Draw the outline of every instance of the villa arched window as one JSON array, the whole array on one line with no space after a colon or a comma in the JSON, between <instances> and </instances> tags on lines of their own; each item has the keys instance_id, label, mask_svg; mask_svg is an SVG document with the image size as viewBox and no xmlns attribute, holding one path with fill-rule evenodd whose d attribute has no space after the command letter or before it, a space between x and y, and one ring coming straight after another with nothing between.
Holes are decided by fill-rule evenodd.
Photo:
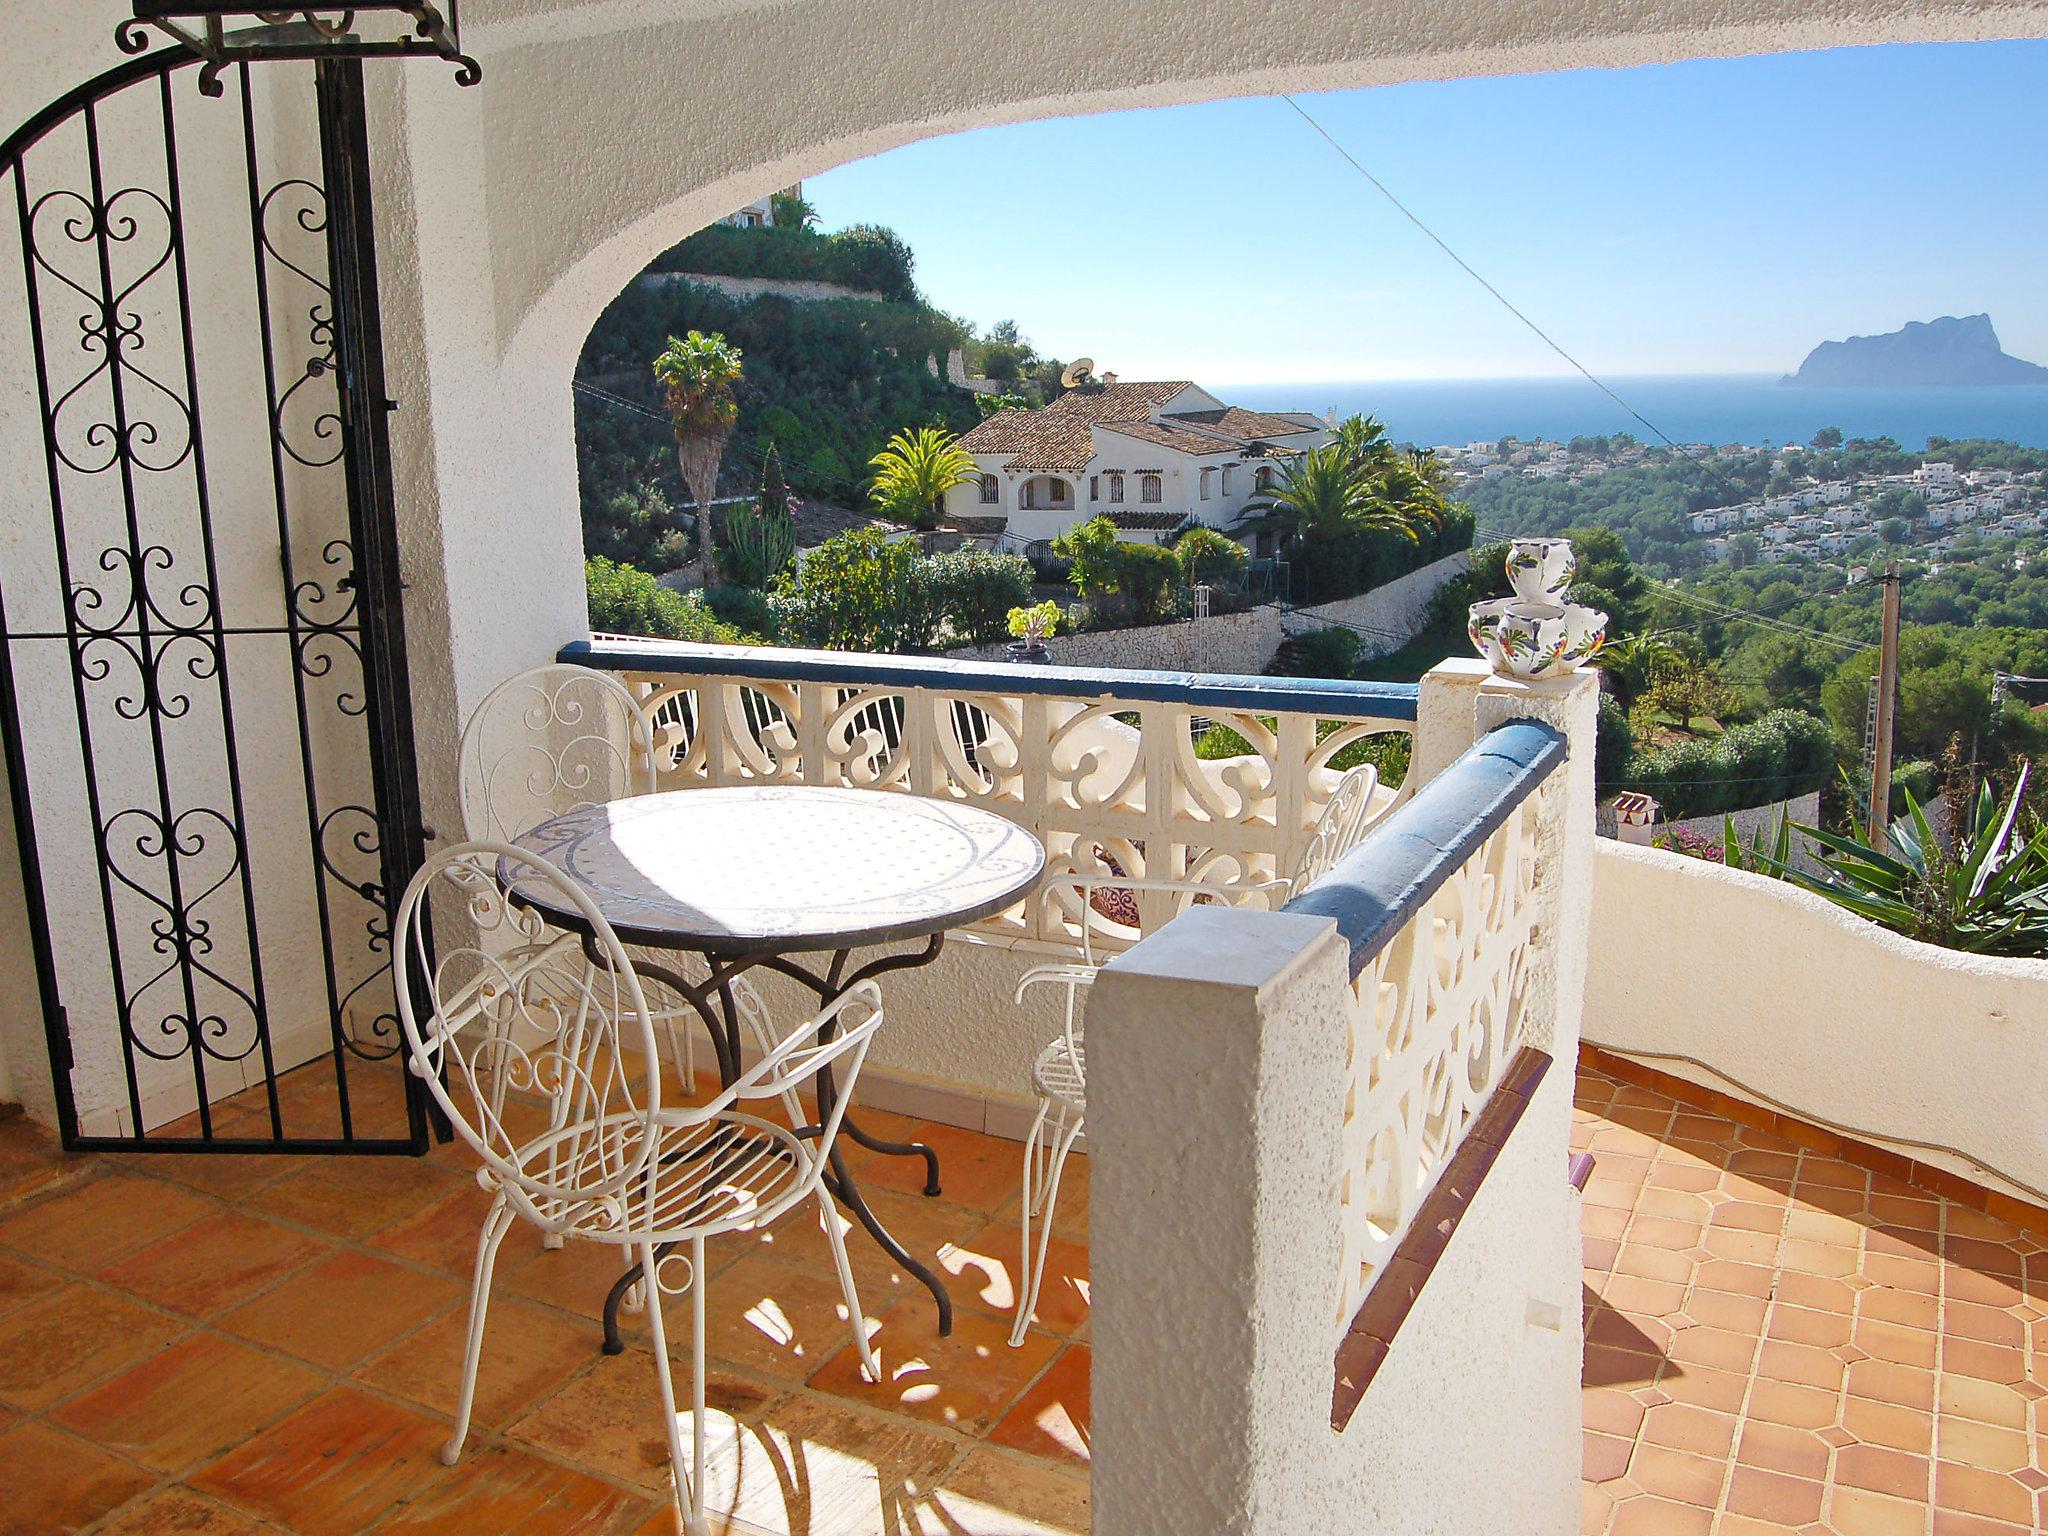
<instances>
[{"instance_id":1,"label":"villa arched window","mask_svg":"<svg viewBox=\"0 0 2048 1536\"><path fill-rule=\"evenodd\" d=\"M1221 495L1227 499L1233 492L1232 480L1234 471L1233 466L1225 465L1221 473Z\"/></svg>"},{"instance_id":2,"label":"villa arched window","mask_svg":"<svg viewBox=\"0 0 2048 1536\"><path fill-rule=\"evenodd\" d=\"M1264 465L1258 469L1255 479L1255 489L1261 491L1269 490L1275 485L1274 471L1270 465Z\"/></svg>"},{"instance_id":3,"label":"villa arched window","mask_svg":"<svg viewBox=\"0 0 2048 1536\"><path fill-rule=\"evenodd\" d=\"M1214 468L1206 467L1201 470L1200 479L1200 498L1206 500L1211 498L1215 472Z\"/></svg>"},{"instance_id":4,"label":"villa arched window","mask_svg":"<svg viewBox=\"0 0 2048 1536\"><path fill-rule=\"evenodd\" d=\"M1141 476L1141 503L1161 503L1163 496L1163 480L1159 474L1146 474Z\"/></svg>"},{"instance_id":5,"label":"villa arched window","mask_svg":"<svg viewBox=\"0 0 2048 1536\"><path fill-rule=\"evenodd\" d=\"M980 478L980 503L986 505L996 505L999 499L999 487L997 477L992 474L983 474Z\"/></svg>"}]
</instances>

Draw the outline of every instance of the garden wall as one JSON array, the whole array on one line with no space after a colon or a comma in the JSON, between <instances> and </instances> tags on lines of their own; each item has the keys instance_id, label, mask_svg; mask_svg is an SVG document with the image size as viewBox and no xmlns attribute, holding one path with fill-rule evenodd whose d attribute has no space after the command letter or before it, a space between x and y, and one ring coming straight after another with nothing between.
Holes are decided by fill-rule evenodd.
<instances>
[{"instance_id":1,"label":"garden wall","mask_svg":"<svg viewBox=\"0 0 2048 1536\"><path fill-rule=\"evenodd\" d=\"M1284 639L1279 609L1262 606L1247 611L1160 625L1057 635L1049 642L1053 665L1105 667L1244 675L1260 675ZM955 658L997 661L1008 659L1004 644L958 648L945 654Z\"/></svg>"},{"instance_id":2,"label":"garden wall","mask_svg":"<svg viewBox=\"0 0 2048 1536\"><path fill-rule=\"evenodd\" d=\"M1427 628L1436 594L1444 584L1469 569L1470 551L1459 551L1365 593L1337 601L1293 610L1285 619L1287 634L1300 635L1333 623L1366 631L1359 654L1368 658L1392 653Z\"/></svg>"},{"instance_id":3,"label":"garden wall","mask_svg":"<svg viewBox=\"0 0 2048 1536\"><path fill-rule=\"evenodd\" d=\"M1907 940L1786 883L1671 853L1599 840L1596 845L1592 937L1583 1038L1664 1070L1825 1125L2037 1203L2048 1186L2048 1137L2042 1136L2041 1095L2048 1078L2048 961L1975 957ZM1700 1066L1657 1056L1692 1057Z\"/></svg>"},{"instance_id":4,"label":"garden wall","mask_svg":"<svg viewBox=\"0 0 2048 1536\"><path fill-rule=\"evenodd\" d=\"M824 301L847 300L886 302L885 296L879 292L854 289L823 281L753 277L739 277L720 274L681 273L649 273L640 281L656 285L682 283L713 289L739 300L750 300L764 296L776 296L798 301Z\"/></svg>"}]
</instances>

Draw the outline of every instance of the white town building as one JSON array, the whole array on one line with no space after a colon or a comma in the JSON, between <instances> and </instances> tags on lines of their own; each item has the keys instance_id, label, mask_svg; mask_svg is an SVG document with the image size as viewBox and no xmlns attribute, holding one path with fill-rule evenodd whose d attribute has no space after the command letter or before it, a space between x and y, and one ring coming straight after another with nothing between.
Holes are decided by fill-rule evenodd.
<instances>
[{"instance_id":1,"label":"white town building","mask_svg":"<svg viewBox=\"0 0 2048 1536\"><path fill-rule=\"evenodd\" d=\"M1263 413L1227 405L1189 381L1118 381L1111 375L1068 391L1041 409L999 412L958 439L981 473L978 482L954 488L946 497L947 520L972 536L1047 541L1098 515L1108 516L1127 540L1164 543L1184 527L1199 524L1225 531L1238 522L1256 491L1274 482L1286 460L1330 439L1330 431L1312 413Z\"/></svg>"}]
</instances>

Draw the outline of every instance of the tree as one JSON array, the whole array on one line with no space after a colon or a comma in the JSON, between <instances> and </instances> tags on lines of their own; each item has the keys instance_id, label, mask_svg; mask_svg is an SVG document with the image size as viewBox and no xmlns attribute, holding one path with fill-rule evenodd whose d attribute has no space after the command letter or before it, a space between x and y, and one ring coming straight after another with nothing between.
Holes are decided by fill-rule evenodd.
<instances>
[{"instance_id":1,"label":"tree","mask_svg":"<svg viewBox=\"0 0 2048 1536\"><path fill-rule=\"evenodd\" d=\"M1659 673L1677 668L1684 663L1683 654L1673 645L1668 631L1652 630L1623 637L1609 643L1601 653L1601 667L1624 707L1632 704L1647 691Z\"/></svg>"},{"instance_id":2,"label":"tree","mask_svg":"<svg viewBox=\"0 0 2048 1536\"><path fill-rule=\"evenodd\" d=\"M805 229L818 222L819 216L814 205L797 189L773 193L770 199L770 214L773 226L778 229Z\"/></svg>"},{"instance_id":3,"label":"tree","mask_svg":"<svg viewBox=\"0 0 2048 1536\"><path fill-rule=\"evenodd\" d=\"M1886 542L1895 545L1902 545L1908 542L1911 532L1911 525L1902 517L1892 517L1884 520L1879 526L1879 533Z\"/></svg>"},{"instance_id":4,"label":"tree","mask_svg":"<svg viewBox=\"0 0 2048 1536\"><path fill-rule=\"evenodd\" d=\"M703 584L708 587L716 580L711 529L711 502L715 499L720 461L739 414L735 389L743 373L741 353L721 335L691 330L685 338L670 337L666 349L653 361L653 374L663 389L672 429L677 441L680 472L697 505L699 558Z\"/></svg>"},{"instance_id":5,"label":"tree","mask_svg":"<svg viewBox=\"0 0 2048 1536\"><path fill-rule=\"evenodd\" d=\"M869 462L873 473L869 491L869 501L886 514L927 529L937 524L947 490L979 480L979 471L971 456L959 448L953 435L935 426L897 432Z\"/></svg>"},{"instance_id":6,"label":"tree","mask_svg":"<svg viewBox=\"0 0 2048 1536\"><path fill-rule=\"evenodd\" d=\"M1398 452L1387 438L1384 425L1375 417L1353 414L1340 422L1334 430L1333 440L1362 472L1378 469L1394 462Z\"/></svg>"},{"instance_id":7,"label":"tree","mask_svg":"<svg viewBox=\"0 0 2048 1536\"><path fill-rule=\"evenodd\" d=\"M1812 447L1818 450L1832 450L1840 447L1844 440L1844 434L1841 428L1832 426L1824 426L1815 432L1811 440Z\"/></svg>"},{"instance_id":8,"label":"tree","mask_svg":"<svg viewBox=\"0 0 2048 1536\"><path fill-rule=\"evenodd\" d=\"M1739 532L1729 540L1729 563L1735 569L1740 570L1755 565L1762 543L1756 534L1749 532Z\"/></svg>"},{"instance_id":9,"label":"tree","mask_svg":"<svg viewBox=\"0 0 2048 1536\"><path fill-rule=\"evenodd\" d=\"M1688 660L1659 672L1654 676L1641 701L1646 708L1673 717L1683 730L1690 731L1693 719L1702 716L1720 717L1732 712L1738 701L1707 667Z\"/></svg>"}]
</instances>

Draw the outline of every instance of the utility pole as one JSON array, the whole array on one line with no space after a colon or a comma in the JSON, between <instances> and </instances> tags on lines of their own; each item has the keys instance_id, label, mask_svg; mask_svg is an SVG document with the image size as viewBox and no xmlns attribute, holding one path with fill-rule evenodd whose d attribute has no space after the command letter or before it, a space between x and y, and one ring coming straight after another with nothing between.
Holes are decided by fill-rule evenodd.
<instances>
[{"instance_id":1,"label":"utility pole","mask_svg":"<svg viewBox=\"0 0 2048 1536\"><path fill-rule=\"evenodd\" d=\"M1900 567L1894 560L1884 574L1881 644L1867 841L1873 848L1885 849L1888 833L1895 708L1897 689L1900 600Z\"/></svg>"}]
</instances>

